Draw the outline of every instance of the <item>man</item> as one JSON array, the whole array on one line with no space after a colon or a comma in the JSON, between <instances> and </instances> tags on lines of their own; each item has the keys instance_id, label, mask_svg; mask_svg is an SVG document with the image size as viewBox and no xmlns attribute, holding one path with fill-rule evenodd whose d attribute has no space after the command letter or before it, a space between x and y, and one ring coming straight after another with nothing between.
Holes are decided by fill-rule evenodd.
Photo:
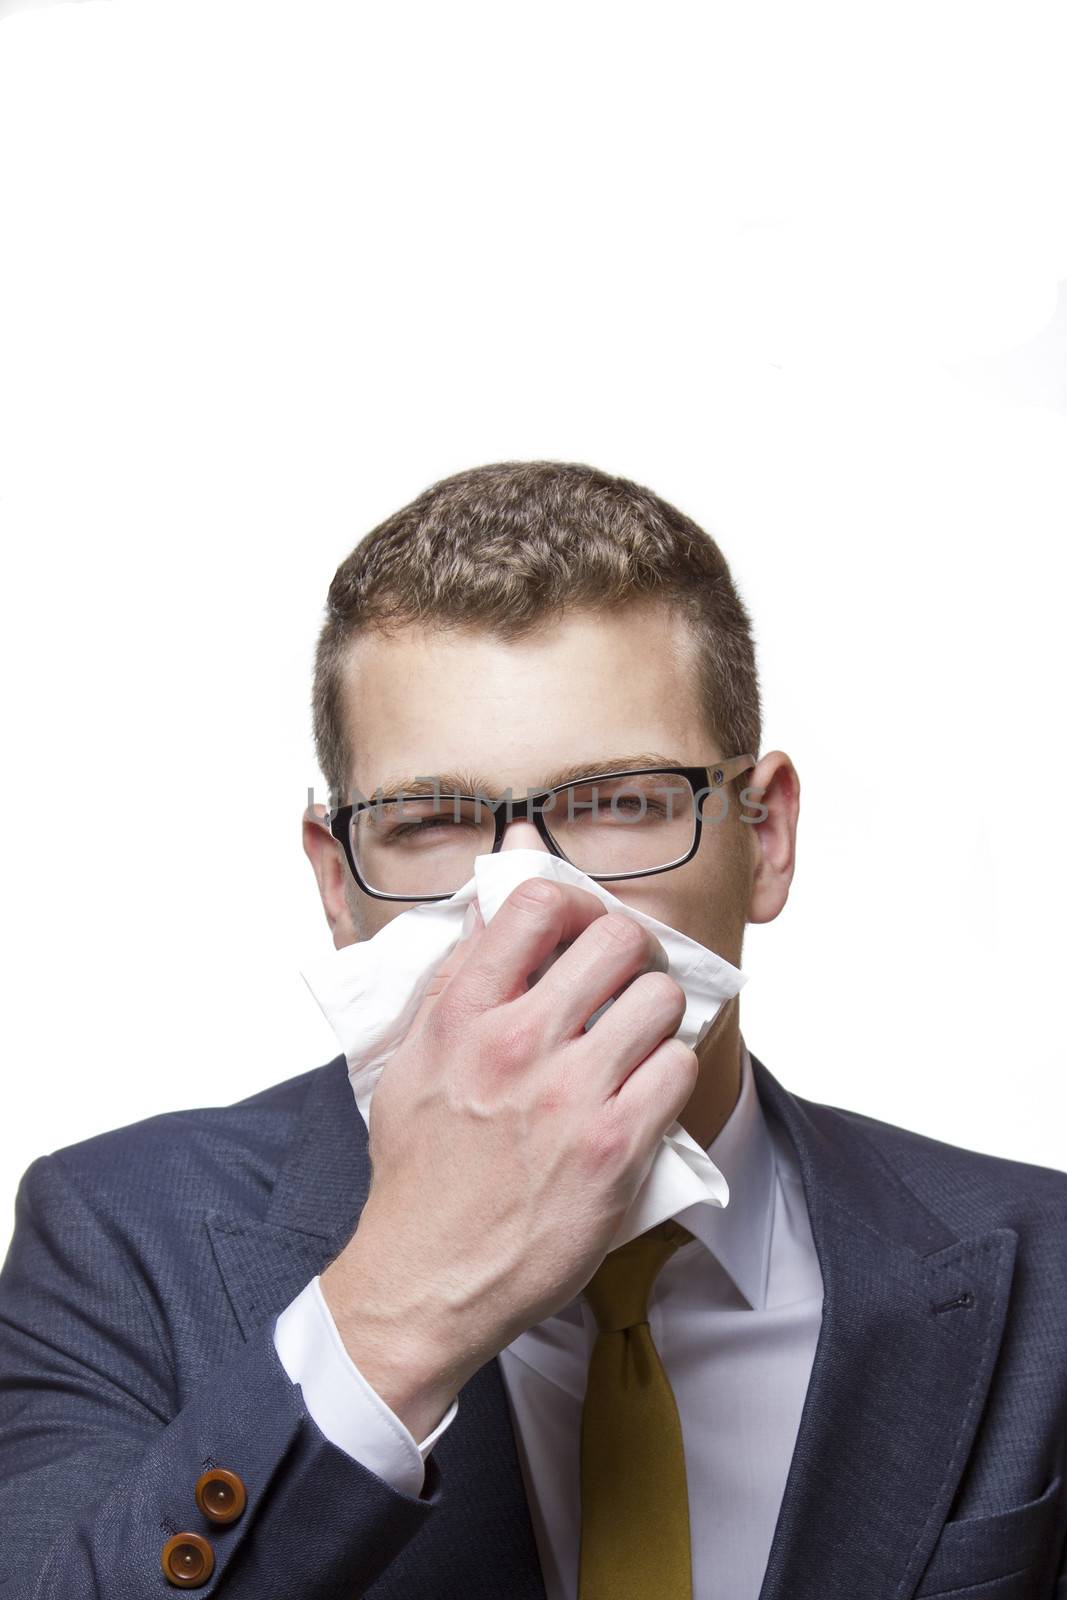
<instances>
[{"instance_id":1,"label":"man","mask_svg":"<svg viewBox=\"0 0 1067 1600\"><path fill-rule=\"evenodd\" d=\"M647 928L577 885L528 879L448 957L376 1089L370 1146L342 1057L232 1108L162 1116L38 1160L22 1181L13 1244L0 1281L4 1595L137 1598L185 1586L236 1600L372 1595L387 1600L901 1600L942 1595L1021 1600L1067 1597L1067 1174L978 1154L791 1094L744 1045L735 997L693 1053L674 1038L686 1001ZM470 878L475 854L523 846L563 855L630 905L738 964L746 922L769 922L785 906L794 866L800 782L784 752L760 753L760 703L749 620L718 548L695 524L647 490L584 466L519 461L461 473L434 486L367 536L335 574L316 660L314 728L332 807L308 807L303 836L337 949L368 938L418 902L448 896ZM727 1206L694 1205L614 1252L608 1246L664 1133L676 1118L729 1180ZM689 799L665 823L666 785ZM705 813L715 778L728 805ZM500 810L502 795L540 800Z\"/></svg>"}]
</instances>

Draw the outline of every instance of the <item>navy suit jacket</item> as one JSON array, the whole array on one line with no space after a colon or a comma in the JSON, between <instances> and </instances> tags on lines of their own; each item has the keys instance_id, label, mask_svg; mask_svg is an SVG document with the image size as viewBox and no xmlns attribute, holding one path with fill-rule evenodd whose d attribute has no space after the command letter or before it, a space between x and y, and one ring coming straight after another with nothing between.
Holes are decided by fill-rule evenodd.
<instances>
[{"instance_id":1,"label":"navy suit jacket","mask_svg":"<svg viewBox=\"0 0 1067 1600\"><path fill-rule=\"evenodd\" d=\"M371 1180L366 1133L341 1058L230 1108L166 1114L35 1161L19 1189L15 1235L0 1280L0 1600L138 1600L175 1593L161 1570L161 1546L174 1532L199 1532L214 1549L214 1574L199 1592L243 1600L545 1600L500 1362L489 1361L462 1388L458 1416L429 1455L422 1497L403 1495L324 1439L277 1359L271 1334L275 1316L343 1247L360 1215ZM782 1123L799 1159L825 1290L822 1326L760 1600L1067 1600L1067 1173L983 1155L789 1093L754 1056L755 1085L766 1114ZM211 1466L237 1472L249 1491L245 1513L227 1529L204 1520L194 1503L194 1482Z\"/></svg>"}]
</instances>

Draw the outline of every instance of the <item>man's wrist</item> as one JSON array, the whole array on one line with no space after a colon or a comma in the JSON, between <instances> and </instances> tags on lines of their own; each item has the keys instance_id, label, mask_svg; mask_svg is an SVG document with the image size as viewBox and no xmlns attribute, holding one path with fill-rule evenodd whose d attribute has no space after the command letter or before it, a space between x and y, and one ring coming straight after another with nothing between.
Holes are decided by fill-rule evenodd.
<instances>
[{"instance_id":1,"label":"man's wrist","mask_svg":"<svg viewBox=\"0 0 1067 1600\"><path fill-rule=\"evenodd\" d=\"M438 1338L425 1339L411 1321L364 1302L353 1307L351 1295L347 1293L348 1273L334 1264L319 1277L320 1291L348 1355L368 1383L408 1429L415 1441L424 1439L438 1426L455 1400L466 1376L457 1360L446 1356Z\"/></svg>"}]
</instances>

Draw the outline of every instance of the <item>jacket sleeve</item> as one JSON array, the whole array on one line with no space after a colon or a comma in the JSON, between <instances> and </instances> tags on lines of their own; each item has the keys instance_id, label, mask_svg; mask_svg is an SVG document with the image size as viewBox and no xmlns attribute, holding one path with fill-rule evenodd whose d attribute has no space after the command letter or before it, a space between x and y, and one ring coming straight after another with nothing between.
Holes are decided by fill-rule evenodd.
<instances>
[{"instance_id":1,"label":"jacket sleeve","mask_svg":"<svg viewBox=\"0 0 1067 1600\"><path fill-rule=\"evenodd\" d=\"M0 1600L137 1600L176 1592L162 1569L163 1546L175 1534L192 1533L206 1541L214 1570L197 1592L233 1600L331 1600L369 1588L444 1501L439 1469L430 1455L420 1497L399 1491L325 1438L279 1360L270 1323L207 1372L181 1406L148 1275L138 1267L138 1245L98 1217L66 1173L61 1155L35 1161L19 1186L14 1237L0 1278ZM235 1523L216 1526L200 1513L194 1497L195 1481L209 1468L225 1468L243 1480L248 1503Z\"/></svg>"}]
</instances>

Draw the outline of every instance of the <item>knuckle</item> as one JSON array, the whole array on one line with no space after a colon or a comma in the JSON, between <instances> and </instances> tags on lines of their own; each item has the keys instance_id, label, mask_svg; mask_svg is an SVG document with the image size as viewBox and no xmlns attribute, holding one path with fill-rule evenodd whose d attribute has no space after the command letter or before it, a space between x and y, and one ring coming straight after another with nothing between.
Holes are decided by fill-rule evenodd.
<instances>
[{"instance_id":1,"label":"knuckle","mask_svg":"<svg viewBox=\"0 0 1067 1600\"><path fill-rule=\"evenodd\" d=\"M598 1170L607 1167L616 1167L624 1160L629 1150L629 1134L618 1119L605 1115L598 1119L587 1131L585 1142L586 1157L592 1167Z\"/></svg>"},{"instance_id":2,"label":"knuckle","mask_svg":"<svg viewBox=\"0 0 1067 1600\"><path fill-rule=\"evenodd\" d=\"M489 1036L488 1051L491 1060L502 1070L509 1071L526 1066L538 1050L540 1039L539 1030L534 1017L517 1011L498 1014Z\"/></svg>"},{"instance_id":3,"label":"knuckle","mask_svg":"<svg viewBox=\"0 0 1067 1600\"><path fill-rule=\"evenodd\" d=\"M447 1006L438 998L433 998L433 1003L417 1020L404 1041L404 1047L420 1050L427 1049L440 1049L448 1040L451 1030Z\"/></svg>"},{"instance_id":4,"label":"knuckle","mask_svg":"<svg viewBox=\"0 0 1067 1600\"><path fill-rule=\"evenodd\" d=\"M599 937L606 942L622 947L636 956L646 951L649 943L648 931L632 918L621 912L608 912L594 924L599 931Z\"/></svg>"},{"instance_id":5,"label":"knuckle","mask_svg":"<svg viewBox=\"0 0 1067 1600\"><path fill-rule=\"evenodd\" d=\"M441 1043L451 1040L457 1033L461 1033L473 1023L477 1014L454 989L447 989L443 983L441 989L434 993L432 987L424 998L430 998L433 1002L423 1021L423 1031L426 1036Z\"/></svg>"},{"instance_id":6,"label":"knuckle","mask_svg":"<svg viewBox=\"0 0 1067 1600\"><path fill-rule=\"evenodd\" d=\"M676 1061L680 1072L687 1073L695 1080L699 1072L699 1059L696 1052L675 1035L665 1041L665 1045L671 1058Z\"/></svg>"},{"instance_id":7,"label":"knuckle","mask_svg":"<svg viewBox=\"0 0 1067 1600\"><path fill-rule=\"evenodd\" d=\"M667 974L657 971L641 975L637 981L641 986L644 996L650 1001L667 1009L675 1010L683 1015L687 1005L687 997L681 985Z\"/></svg>"},{"instance_id":8,"label":"knuckle","mask_svg":"<svg viewBox=\"0 0 1067 1600\"><path fill-rule=\"evenodd\" d=\"M541 879L530 879L519 884L510 893L509 900L521 909L543 914L552 912L559 906L562 898L562 886L549 880Z\"/></svg>"}]
</instances>

